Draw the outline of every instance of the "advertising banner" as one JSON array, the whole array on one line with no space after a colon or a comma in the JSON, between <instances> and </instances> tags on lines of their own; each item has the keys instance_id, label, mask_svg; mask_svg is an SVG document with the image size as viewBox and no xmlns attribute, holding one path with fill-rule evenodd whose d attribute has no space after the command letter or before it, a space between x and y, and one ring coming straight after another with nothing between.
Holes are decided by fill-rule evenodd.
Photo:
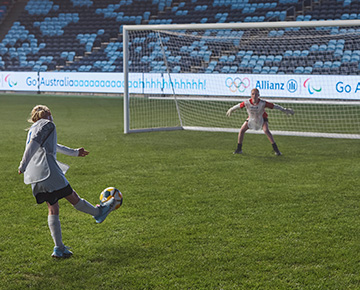
<instances>
[{"instance_id":1,"label":"advertising banner","mask_svg":"<svg viewBox=\"0 0 360 290\"><path fill-rule=\"evenodd\" d=\"M250 75L228 74L171 74L171 80L166 73L162 76L159 74L145 74L137 79L134 74L130 79L129 88L129 92L141 92L147 94L173 94L173 90L176 95L217 96L240 97L245 97L250 96L252 88L258 88L261 96L281 98L332 99L360 100L360 77L356 76L343 76L333 75L329 76L311 75Z\"/></svg>"},{"instance_id":2,"label":"advertising banner","mask_svg":"<svg viewBox=\"0 0 360 290\"><path fill-rule=\"evenodd\" d=\"M30 76L33 79L37 79L37 72L0 72L0 90L19 91L36 91L38 90L37 85L32 88L27 85L26 81Z\"/></svg>"},{"instance_id":3,"label":"advertising banner","mask_svg":"<svg viewBox=\"0 0 360 290\"><path fill-rule=\"evenodd\" d=\"M154 95L175 95L245 97L250 95L251 89L258 88L261 96L266 97L286 98L329 99L360 100L360 77L356 76L320 75L278 75L228 74L178 74L142 73L129 73L129 92L134 93ZM124 90L124 73L98 73L64 72L0 72L0 91L23 91L100 93L111 93L122 94Z\"/></svg>"}]
</instances>

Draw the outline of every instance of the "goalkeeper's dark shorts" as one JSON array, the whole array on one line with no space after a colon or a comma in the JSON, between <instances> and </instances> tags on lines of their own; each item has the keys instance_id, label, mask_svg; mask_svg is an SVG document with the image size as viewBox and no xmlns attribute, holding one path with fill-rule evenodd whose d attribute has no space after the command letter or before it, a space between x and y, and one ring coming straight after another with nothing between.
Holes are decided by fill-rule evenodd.
<instances>
[{"instance_id":1,"label":"goalkeeper's dark shorts","mask_svg":"<svg viewBox=\"0 0 360 290\"><path fill-rule=\"evenodd\" d=\"M51 205L55 204L57 201L71 194L72 194L73 190L69 183L67 186L63 188L49 193L50 192L43 192L37 193L35 197L38 204L40 204L46 201L47 202Z\"/></svg>"},{"instance_id":2,"label":"goalkeeper's dark shorts","mask_svg":"<svg viewBox=\"0 0 360 290\"><path fill-rule=\"evenodd\" d=\"M267 122L268 122L268 118L266 117L263 118L264 123ZM248 122L248 119L245 121Z\"/></svg>"}]
</instances>

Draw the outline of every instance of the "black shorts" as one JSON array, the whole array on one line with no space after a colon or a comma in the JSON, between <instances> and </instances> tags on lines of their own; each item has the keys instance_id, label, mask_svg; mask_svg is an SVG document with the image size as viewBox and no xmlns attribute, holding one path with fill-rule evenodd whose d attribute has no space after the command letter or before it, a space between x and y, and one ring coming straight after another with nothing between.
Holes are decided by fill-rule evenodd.
<instances>
[{"instance_id":1,"label":"black shorts","mask_svg":"<svg viewBox=\"0 0 360 290\"><path fill-rule=\"evenodd\" d=\"M264 122L268 122L268 118L265 117L263 118ZM250 121L248 120L247 118L246 122Z\"/></svg>"},{"instance_id":2,"label":"black shorts","mask_svg":"<svg viewBox=\"0 0 360 290\"><path fill-rule=\"evenodd\" d=\"M73 190L69 183L67 186L61 189L50 193L48 192L43 192L36 194L35 198L36 198L37 203L40 204L46 201L47 202L51 205L55 204L57 201L71 194L72 194Z\"/></svg>"}]
</instances>

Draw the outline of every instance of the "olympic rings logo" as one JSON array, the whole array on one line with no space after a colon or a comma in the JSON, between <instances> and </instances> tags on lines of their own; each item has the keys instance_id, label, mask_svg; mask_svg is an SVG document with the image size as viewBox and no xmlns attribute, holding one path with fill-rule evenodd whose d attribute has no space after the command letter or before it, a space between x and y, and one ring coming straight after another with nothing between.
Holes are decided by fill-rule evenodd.
<instances>
[{"instance_id":1,"label":"olympic rings logo","mask_svg":"<svg viewBox=\"0 0 360 290\"><path fill-rule=\"evenodd\" d=\"M246 78L241 79L238 77L237 77L233 79L232 77L228 77L225 81L225 85L228 87L231 92L235 92L238 91L242 93L243 92L250 86L250 82L249 78L245 77Z\"/></svg>"}]
</instances>

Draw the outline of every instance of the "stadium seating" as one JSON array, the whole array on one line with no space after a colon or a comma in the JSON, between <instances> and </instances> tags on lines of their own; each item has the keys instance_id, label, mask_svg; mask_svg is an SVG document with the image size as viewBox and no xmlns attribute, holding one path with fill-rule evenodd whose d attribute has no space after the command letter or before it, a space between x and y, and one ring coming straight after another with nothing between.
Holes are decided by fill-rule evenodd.
<instances>
[{"instance_id":1,"label":"stadium seating","mask_svg":"<svg viewBox=\"0 0 360 290\"><path fill-rule=\"evenodd\" d=\"M104 0L100 1L86 0L29 0L24 10L0 42L0 66L1 70L26 71L68 71L91 72L121 72L123 68L122 35L122 26L126 24L167 24L284 21L288 20L305 21L337 19L360 19L360 2L348 0L311 1L285 0L211 0L182 0L178 1L168 0ZM290 29L271 30L265 37L264 46L258 47L251 43L241 43L240 39L244 32L240 31L220 31L219 36L234 36L233 46L238 47L238 52L231 54L226 51L218 51L204 41L195 41L190 45L185 45L174 51L165 51L167 62L172 63L172 73L195 71L200 63L206 64L199 72L210 73L220 72L224 73L299 74L358 74L360 61L360 43L346 41L336 36L341 32L341 28L333 28L331 32L335 38L326 41L316 40L296 44L280 42L283 36L294 32ZM151 33L146 37L140 37L133 40L130 46L131 53L139 54L147 48L151 49L148 55L142 53L141 64L132 64L136 70L152 72L166 72L166 66L161 61L163 54ZM14 1L0 1L0 22L4 20ZM272 45L266 46L266 37L272 40ZM211 35L212 31L204 31L204 35ZM165 46L170 39L164 39ZM353 28L354 33L360 31Z\"/></svg>"},{"instance_id":2,"label":"stadium seating","mask_svg":"<svg viewBox=\"0 0 360 290\"><path fill-rule=\"evenodd\" d=\"M13 0L0 0L0 24L1 24L7 15L9 11L13 5Z\"/></svg>"}]
</instances>

